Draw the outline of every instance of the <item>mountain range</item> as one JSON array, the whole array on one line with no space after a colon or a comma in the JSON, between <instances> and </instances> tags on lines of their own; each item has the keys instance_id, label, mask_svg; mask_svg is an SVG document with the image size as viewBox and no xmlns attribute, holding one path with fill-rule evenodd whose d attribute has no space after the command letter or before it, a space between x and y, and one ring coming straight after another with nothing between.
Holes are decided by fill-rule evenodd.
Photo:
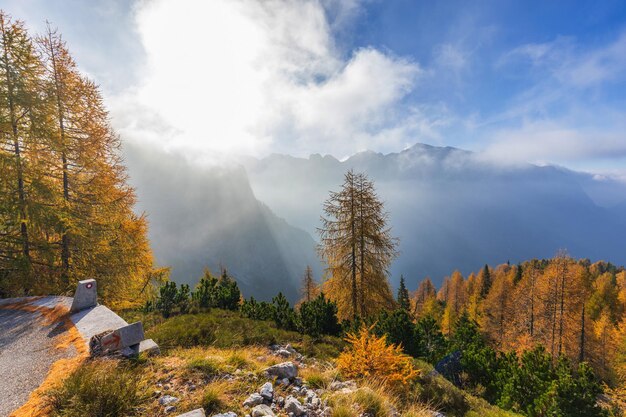
<instances>
[{"instance_id":1,"label":"mountain range","mask_svg":"<svg viewBox=\"0 0 626 417\"><path fill-rule=\"evenodd\" d=\"M485 264L512 263L536 257L551 257L560 249L567 249L572 256L626 264L626 185L618 181L552 166L498 164L478 154L454 148L417 144L401 152L388 154L362 152L344 160L318 155L302 158L285 155L271 155L263 159L241 158L238 164L206 167L190 164L184 158L169 154L160 155L134 151L128 145L126 151L130 177L139 197L138 209L148 212L152 245L158 261L173 268L172 277L179 282L195 283L206 265L213 269L226 266L238 279L245 295L266 299L282 290L292 300L296 300L300 277L307 263L312 265L317 278L321 278L323 268L315 254L315 240L323 203L331 190L338 190L348 169L366 172L375 183L378 194L385 202L393 232L400 240L400 253L391 270L394 285L403 274L411 288L428 275L437 285L456 268L466 275Z\"/></svg>"}]
</instances>

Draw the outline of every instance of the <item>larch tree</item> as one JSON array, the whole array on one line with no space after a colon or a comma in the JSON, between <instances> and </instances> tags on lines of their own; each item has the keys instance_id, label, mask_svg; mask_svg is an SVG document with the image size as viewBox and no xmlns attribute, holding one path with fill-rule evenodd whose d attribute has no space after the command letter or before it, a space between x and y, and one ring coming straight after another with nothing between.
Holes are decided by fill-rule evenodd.
<instances>
[{"instance_id":1,"label":"larch tree","mask_svg":"<svg viewBox=\"0 0 626 417\"><path fill-rule=\"evenodd\" d=\"M44 159L37 153L38 149L46 147L45 136L40 132L42 118L37 110L40 106L41 96L38 90L39 82L43 68L32 41L22 22L13 20L0 10L0 129L3 133L0 145L2 164L2 218L2 248L0 252L2 260L3 280L12 282L6 284L14 291L31 294L36 274L33 270L33 266L39 266L38 251L45 249L40 239L41 234L40 220L49 214L42 195L48 194L48 183L45 178L46 168L43 163Z\"/></svg>"},{"instance_id":2,"label":"larch tree","mask_svg":"<svg viewBox=\"0 0 626 417\"><path fill-rule=\"evenodd\" d=\"M499 266L493 274L494 276L490 290L483 302L485 315L482 318L482 326L485 331L501 350L504 348L507 341L506 335L510 329L506 328L512 316L512 300L514 272L507 264Z\"/></svg>"},{"instance_id":3,"label":"larch tree","mask_svg":"<svg viewBox=\"0 0 626 417\"><path fill-rule=\"evenodd\" d=\"M350 318L367 317L393 305L394 301L388 281L388 270L392 260L397 256L398 241L391 236L391 231L387 224L388 216L381 201L376 194L374 184L363 174L349 170L344 177L344 182L340 191L331 193L329 198L324 204L324 215L321 219L323 225L319 230L321 241L318 250L321 257L327 264L328 280L324 283L325 291L337 304L340 318Z\"/></svg>"},{"instance_id":4,"label":"larch tree","mask_svg":"<svg viewBox=\"0 0 626 417\"><path fill-rule=\"evenodd\" d=\"M425 279L421 281L417 289L413 295L413 313L414 317L418 318L423 316L423 313L427 304L432 302L436 302L436 289L430 278L426 277Z\"/></svg>"},{"instance_id":5,"label":"larch tree","mask_svg":"<svg viewBox=\"0 0 626 417\"><path fill-rule=\"evenodd\" d=\"M56 32L49 28L44 36L32 39L22 23L14 21L4 13L0 13L0 128L3 134L0 138L0 165L3 174L0 182L0 294L10 296L29 294L69 293L78 279L98 278L100 297L115 307L140 302L155 274L152 256L147 237L147 220L134 213L135 193L128 183L120 152L120 139L111 127L98 86L79 72L65 44Z\"/></svg>"},{"instance_id":6,"label":"larch tree","mask_svg":"<svg viewBox=\"0 0 626 417\"><path fill-rule=\"evenodd\" d=\"M305 302L311 302L318 294L318 287L313 276L313 271L310 265L307 265L304 274L302 278L301 297L300 303Z\"/></svg>"}]
</instances>

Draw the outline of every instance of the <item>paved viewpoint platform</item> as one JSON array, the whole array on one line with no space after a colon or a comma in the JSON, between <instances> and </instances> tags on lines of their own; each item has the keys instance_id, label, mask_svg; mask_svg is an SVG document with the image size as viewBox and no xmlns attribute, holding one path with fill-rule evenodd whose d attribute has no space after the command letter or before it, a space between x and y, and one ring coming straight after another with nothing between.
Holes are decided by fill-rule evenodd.
<instances>
[{"instance_id":1,"label":"paved viewpoint platform","mask_svg":"<svg viewBox=\"0 0 626 417\"><path fill-rule=\"evenodd\" d=\"M43 383L53 364L60 359L69 358L88 352L89 341L91 337L104 331L118 329L129 324L105 306L98 305L73 313L69 312L74 298L52 296L26 298L0 299L0 417L7 417L27 401L31 393ZM76 334L76 329L82 340L73 340L73 343L66 343L72 333Z\"/></svg>"}]
</instances>

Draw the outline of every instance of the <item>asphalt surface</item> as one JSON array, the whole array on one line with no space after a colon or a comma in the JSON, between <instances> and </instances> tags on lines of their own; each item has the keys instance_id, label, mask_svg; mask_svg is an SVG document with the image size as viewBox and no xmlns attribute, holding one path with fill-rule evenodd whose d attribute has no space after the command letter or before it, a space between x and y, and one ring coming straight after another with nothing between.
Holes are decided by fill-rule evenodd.
<instances>
[{"instance_id":1,"label":"asphalt surface","mask_svg":"<svg viewBox=\"0 0 626 417\"><path fill-rule=\"evenodd\" d=\"M43 381L53 363L59 359L75 355L75 348L63 349L58 349L54 346L60 343L63 332L62 324L58 323L47 325L38 312L30 312L18 310L4 309L0 306L0 416L5 417L25 403L31 392L37 388Z\"/></svg>"}]
</instances>

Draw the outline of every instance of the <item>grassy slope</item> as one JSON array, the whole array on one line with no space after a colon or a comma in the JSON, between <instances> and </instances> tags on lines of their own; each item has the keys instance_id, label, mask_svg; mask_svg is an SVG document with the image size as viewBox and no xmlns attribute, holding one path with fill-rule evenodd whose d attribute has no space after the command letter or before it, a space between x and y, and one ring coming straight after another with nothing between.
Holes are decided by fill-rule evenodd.
<instances>
[{"instance_id":1,"label":"grassy slope","mask_svg":"<svg viewBox=\"0 0 626 417\"><path fill-rule=\"evenodd\" d=\"M264 368L284 360L271 354L266 345L274 343L290 343L307 358L300 374L310 387L327 387L331 381L340 378L333 365L333 359L343 347L343 342L336 338L325 338L319 342L297 333L276 329L272 323L245 319L235 312L213 310L207 313L173 317L166 320L157 315L131 311L121 312L122 316L129 322L142 320L147 334L163 347L163 355L120 364L107 360L97 360L82 374L70 379L65 387L51 396L52 401L67 416L88 415L94 402L94 391L92 385L98 385L97 395L105 396L98 400L107 406L125 410L121 415L130 415L149 416L165 416L163 407L158 404L158 395L170 394L179 398L177 413L204 406L210 416L216 412L235 411L242 417L250 411L243 409L242 402L266 380L263 374ZM439 376L429 376L432 366L417 360L416 364L422 371L422 376L412 389L401 395L393 395L371 381L365 381L356 393L342 395L328 391L324 396L334 410L333 417L357 417L360 412L366 410L375 417L389 416L394 408L405 417L420 417L429 415L425 409L439 409L448 416L469 417L485 416L492 417L517 416L490 405L460 390ZM277 395L287 395L277 388Z\"/></svg>"}]
</instances>

